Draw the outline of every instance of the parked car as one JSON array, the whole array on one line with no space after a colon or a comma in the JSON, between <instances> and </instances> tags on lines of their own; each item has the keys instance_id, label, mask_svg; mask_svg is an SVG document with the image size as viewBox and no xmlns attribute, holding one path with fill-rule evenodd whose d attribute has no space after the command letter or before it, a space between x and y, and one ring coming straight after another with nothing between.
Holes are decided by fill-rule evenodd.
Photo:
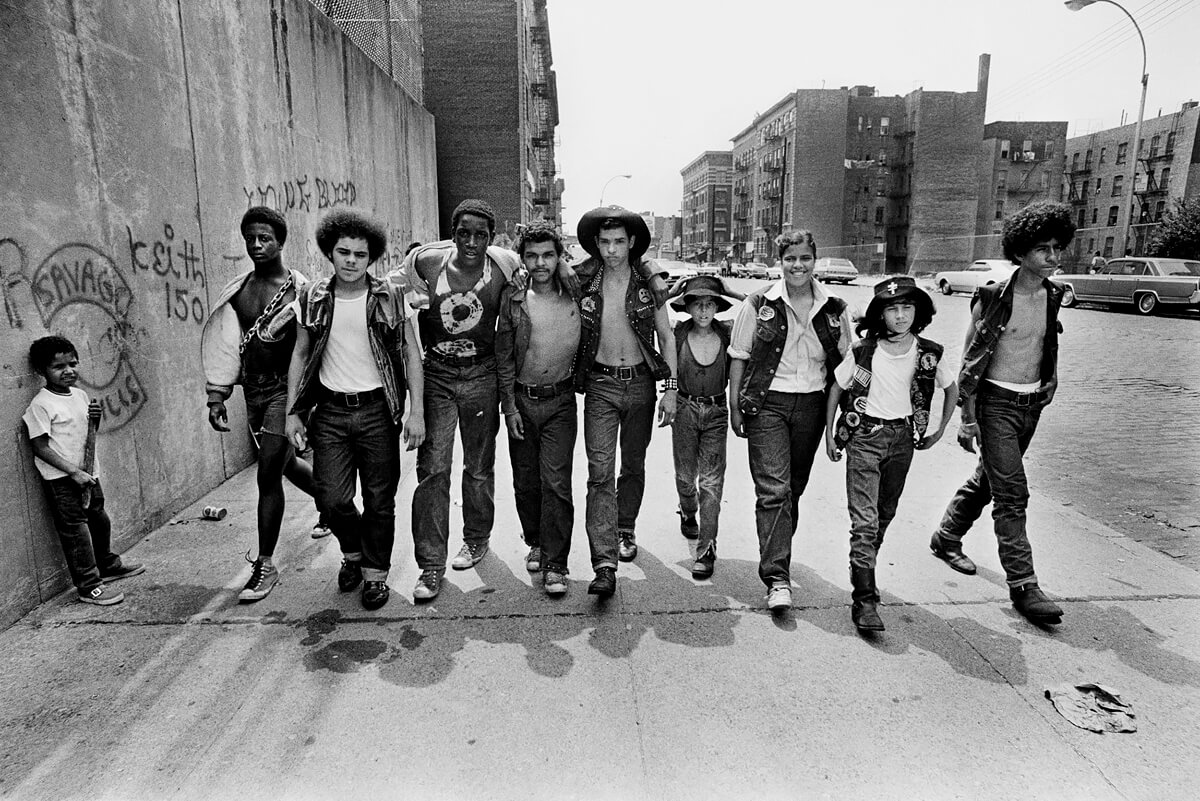
<instances>
[{"instance_id":1,"label":"parked car","mask_svg":"<svg viewBox=\"0 0 1200 801\"><path fill-rule=\"evenodd\" d=\"M1133 304L1139 314L1150 315L1161 305L1200 308L1200 260L1148 257L1126 257L1111 260L1097 274L1067 275L1056 276L1053 280L1064 288L1062 306L1070 307L1081 301L1114 304Z\"/></svg>"},{"instance_id":2,"label":"parked car","mask_svg":"<svg viewBox=\"0 0 1200 801\"><path fill-rule=\"evenodd\" d=\"M782 278L782 268L776 265L767 267L767 278L771 280L778 280Z\"/></svg>"},{"instance_id":3,"label":"parked car","mask_svg":"<svg viewBox=\"0 0 1200 801\"><path fill-rule=\"evenodd\" d=\"M744 265L743 273L746 278L763 279L767 279L769 276L768 268L766 264L759 262L752 262Z\"/></svg>"},{"instance_id":4,"label":"parked car","mask_svg":"<svg viewBox=\"0 0 1200 801\"><path fill-rule=\"evenodd\" d=\"M826 283L839 282L847 285L857 279L859 274L853 263L848 259L833 257L823 257L816 260L813 272L815 278Z\"/></svg>"},{"instance_id":5,"label":"parked car","mask_svg":"<svg viewBox=\"0 0 1200 801\"><path fill-rule=\"evenodd\" d=\"M668 285L672 285L678 280L682 278L689 278L697 275L694 264L686 262L672 260L656 259L656 263L660 270L666 271L668 275L667 281Z\"/></svg>"},{"instance_id":6,"label":"parked car","mask_svg":"<svg viewBox=\"0 0 1200 801\"><path fill-rule=\"evenodd\" d=\"M934 285L943 295L951 295L954 291L972 293L980 287L1000 282L1009 278L1016 269L1016 265L1005 259L984 259L975 261L965 270L940 272L935 275Z\"/></svg>"},{"instance_id":7,"label":"parked car","mask_svg":"<svg viewBox=\"0 0 1200 801\"><path fill-rule=\"evenodd\" d=\"M706 262L696 266L696 271L698 275L720 275L721 263Z\"/></svg>"}]
</instances>

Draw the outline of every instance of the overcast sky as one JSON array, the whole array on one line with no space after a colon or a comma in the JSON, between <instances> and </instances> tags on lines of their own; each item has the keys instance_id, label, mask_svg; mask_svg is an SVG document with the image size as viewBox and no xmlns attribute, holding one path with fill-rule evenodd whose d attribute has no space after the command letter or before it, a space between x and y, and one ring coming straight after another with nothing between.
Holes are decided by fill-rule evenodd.
<instances>
[{"instance_id":1,"label":"overcast sky","mask_svg":"<svg viewBox=\"0 0 1200 801\"><path fill-rule=\"evenodd\" d=\"M598 204L607 179L626 172L634 177L610 182L604 201L665 216L677 212L681 199L680 169L705 150L730 149L730 138L794 89L871 85L882 95L906 94L919 86L931 91L973 91L980 53L992 54L986 120L1066 120L1069 136L1118 125L1124 110L1130 123L1137 119L1142 53L1134 27L1119 9L1103 1L1074 13L1059 0L547 0L560 114L558 157L564 184L564 228L570 233L581 214ZM1183 101L1200 98L1200 0L1124 0L1145 34L1150 78L1145 118L1178 110Z\"/></svg>"}]
</instances>

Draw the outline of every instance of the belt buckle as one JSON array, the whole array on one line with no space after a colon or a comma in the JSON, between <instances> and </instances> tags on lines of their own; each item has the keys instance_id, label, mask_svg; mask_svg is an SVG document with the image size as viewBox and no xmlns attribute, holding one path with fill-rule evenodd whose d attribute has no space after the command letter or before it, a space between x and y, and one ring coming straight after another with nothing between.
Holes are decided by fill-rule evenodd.
<instances>
[{"instance_id":1,"label":"belt buckle","mask_svg":"<svg viewBox=\"0 0 1200 801\"><path fill-rule=\"evenodd\" d=\"M522 392L528 399L535 400L539 399L538 387L535 385L521 385Z\"/></svg>"},{"instance_id":2,"label":"belt buckle","mask_svg":"<svg viewBox=\"0 0 1200 801\"><path fill-rule=\"evenodd\" d=\"M1034 405L1037 395L1037 391L1034 392L1018 394L1017 405L1020 407L1030 407Z\"/></svg>"},{"instance_id":3,"label":"belt buckle","mask_svg":"<svg viewBox=\"0 0 1200 801\"><path fill-rule=\"evenodd\" d=\"M353 393L345 393L343 397L345 406L352 409L362 407L362 402L360 398L360 393L355 392Z\"/></svg>"},{"instance_id":4,"label":"belt buckle","mask_svg":"<svg viewBox=\"0 0 1200 801\"><path fill-rule=\"evenodd\" d=\"M637 376L636 367L630 366L618 366L616 369L616 377L620 380L627 381L631 381Z\"/></svg>"}]
</instances>

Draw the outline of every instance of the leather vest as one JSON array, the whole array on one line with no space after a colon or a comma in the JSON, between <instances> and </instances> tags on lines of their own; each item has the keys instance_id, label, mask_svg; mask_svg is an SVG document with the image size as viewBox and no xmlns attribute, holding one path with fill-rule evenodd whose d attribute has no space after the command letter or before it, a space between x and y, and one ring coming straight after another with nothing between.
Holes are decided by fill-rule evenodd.
<instances>
[{"instance_id":1,"label":"leather vest","mask_svg":"<svg viewBox=\"0 0 1200 801\"><path fill-rule=\"evenodd\" d=\"M1003 282L979 288L972 302L982 303L980 317L970 342L965 349L959 377L959 405L976 392L980 382L986 374L999 339L1011 317L1013 304L1013 280L1009 279ZM1058 316L1063 291L1061 287L1049 281L1043 281L1047 291L1046 323L1040 370L1040 376L1043 386L1056 375L1058 336L1062 329Z\"/></svg>"},{"instance_id":2,"label":"leather vest","mask_svg":"<svg viewBox=\"0 0 1200 801\"><path fill-rule=\"evenodd\" d=\"M667 363L655 348L655 319L657 309L647 281L641 276L636 268L631 268L625 303L625 311L632 330L639 343L654 379L664 379L670 377L670 369ZM575 388L577 392L582 392L599 348L603 313L603 301L602 282L605 268L602 263L588 282L583 286L579 304L581 319L580 341L575 363Z\"/></svg>"},{"instance_id":3,"label":"leather vest","mask_svg":"<svg viewBox=\"0 0 1200 801\"><path fill-rule=\"evenodd\" d=\"M764 289L750 295L745 302L752 304L757 311L754 340L738 397L739 408L743 415L757 415L778 369L787 335L787 313L786 302L782 297L766 301ZM826 387L832 383L835 370L842 358L838 345L842 335L841 317L846 307L845 302L838 297L829 297L813 320L814 329L826 356Z\"/></svg>"},{"instance_id":4,"label":"leather vest","mask_svg":"<svg viewBox=\"0 0 1200 801\"><path fill-rule=\"evenodd\" d=\"M861 425L861 415L865 413L872 372L873 357L878 345L876 339L865 339L855 343L852 347L856 367L850 387L841 395L842 412L834 430L834 438L837 448L844 449ZM917 364L910 386L910 398L913 410L912 415L914 442L920 442L928 427L929 415L936 386L936 371L944 350L942 345L927 339L917 336Z\"/></svg>"}]
</instances>

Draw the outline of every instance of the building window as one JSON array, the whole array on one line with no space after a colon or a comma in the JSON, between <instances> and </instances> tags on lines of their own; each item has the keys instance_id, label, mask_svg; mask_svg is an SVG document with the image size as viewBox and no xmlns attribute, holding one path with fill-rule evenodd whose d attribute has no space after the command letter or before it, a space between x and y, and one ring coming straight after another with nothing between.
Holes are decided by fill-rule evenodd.
<instances>
[{"instance_id":1,"label":"building window","mask_svg":"<svg viewBox=\"0 0 1200 801\"><path fill-rule=\"evenodd\" d=\"M1106 160L1106 147L1101 147L1100 150L1098 160L1098 164L1104 164Z\"/></svg>"},{"instance_id":2,"label":"building window","mask_svg":"<svg viewBox=\"0 0 1200 801\"><path fill-rule=\"evenodd\" d=\"M1046 140L1044 154L1044 158L1048 160L1054 157L1055 152L1054 141L1052 140Z\"/></svg>"},{"instance_id":3,"label":"building window","mask_svg":"<svg viewBox=\"0 0 1200 801\"><path fill-rule=\"evenodd\" d=\"M1174 132L1169 132L1166 140L1164 154L1172 154L1174 149L1176 133Z\"/></svg>"},{"instance_id":4,"label":"building window","mask_svg":"<svg viewBox=\"0 0 1200 801\"><path fill-rule=\"evenodd\" d=\"M881 117L879 125L879 136L885 136L888 134L890 123L890 117Z\"/></svg>"},{"instance_id":5,"label":"building window","mask_svg":"<svg viewBox=\"0 0 1200 801\"><path fill-rule=\"evenodd\" d=\"M1153 158L1157 156L1161 138L1160 135L1154 135L1151 140L1149 157Z\"/></svg>"},{"instance_id":6,"label":"building window","mask_svg":"<svg viewBox=\"0 0 1200 801\"><path fill-rule=\"evenodd\" d=\"M1119 207L1114 205L1109 207L1107 226L1116 226L1118 217Z\"/></svg>"},{"instance_id":7,"label":"building window","mask_svg":"<svg viewBox=\"0 0 1200 801\"><path fill-rule=\"evenodd\" d=\"M1165 201L1160 200L1156 203L1154 217L1154 221L1157 222L1161 221L1163 214L1165 210Z\"/></svg>"},{"instance_id":8,"label":"building window","mask_svg":"<svg viewBox=\"0 0 1200 801\"><path fill-rule=\"evenodd\" d=\"M1117 148L1116 163L1118 165L1126 164L1127 156L1128 143L1119 143Z\"/></svg>"},{"instance_id":9,"label":"building window","mask_svg":"<svg viewBox=\"0 0 1200 801\"><path fill-rule=\"evenodd\" d=\"M1010 155L1010 140L1005 139L1001 141L1000 146L1000 159L1008 159Z\"/></svg>"},{"instance_id":10,"label":"building window","mask_svg":"<svg viewBox=\"0 0 1200 801\"><path fill-rule=\"evenodd\" d=\"M1007 170L999 170L997 173L997 181L996 186L997 190L1002 190L1006 189L1007 175Z\"/></svg>"},{"instance_id":11,"label":"building window","mask_svg":"<svg viewBox=\"0 0 1200 801\"><path fill-rule=\"evenodd\" d=\"M1098 207L1092 207L1091 223L1093 226L1096 225L1098 218Z\"/></svg>"},{"instance_id":12,"label":"building window","mask_svg":"<svg viewBox=\"0 0 1200 801\"><path fill-rule=\"evenodd\" d=\"M1022 152L1027 153L1032 152L1033 148L1032 140L1023 140Z\"/></svg>"},{"instance_id":13,"label":"building window","mask_svg":"<svg viewBox=\"0 0 1200 801\"><path fill-rule=\"evenodd\" d=\"M860 115L858 118L858 123L857 127L859 132L863 131L864 118Z\"/></svg>"},{"instance_id":14,"label":"building window","mask_svg":"<svg viewBox=\"0 0 1200 801\"><path fill-rule=\"evenodd\" d=\"M875 208L875 224L883 224L883 209L881 206Z\"/></svg>"},{"instance_id":15,"label":"building window","mask_svg":"<svg viewBox=\"0 0 1200 801\"><path fill-rule=\"evenodd\" d=\"M1077 152L1072 155L1071 168L1072 171L1076 171L1078 168L1079 156L1081 155Z\"/></svg>"},{"instance_id":16,"label":"building window","mask_svg":"<svg viewBox=\"0 0 1200 801\"><path fill-rule=\"evenodd\" d=\"M1123 187L1123 175L1115 175L1113 179L1111 194L1112 197L1117 197L1121 195Z\"/></svg>"},{"instance_id":17,"label":"building window","mask_svg":"<svg viewBox=\"0 0 1200 801\"><path fill-rule=\"evenodd\" d=\"M1049 176L1048 173L1042 172L1039 176L1039 184L1041 189L1044 190L1048 189Z\"/></svg>"},{"instance_id":18,"label":"building window","mask_svg":"<svg viewBox=\"0 0 1200 801\"><path fill-rule=\"evenodd\" d=\"M1002 220L1004 216L1004 201L996 201L995 212L994 220ZM1082 216L1082 209L1081 214Z\"/></svg>"},{"instance_id":19,"label":"building window","mask_svg":"<svg viewBox=\"0 0 1200 801\"><path fill-rule=\"evenodd\" d=\"M1110 237L1106 237L1102 256L1107 259L1113 257L1114 237Z\"/></svg>"},{"instance_id":20,"label":"building window","mask_svg":"<svg viewBox=\"0 0 1200 801\"><path fill-rule=\"evenodd\" d=\"M1086 152L1084 160L1084 169L1090 169L1092 164L1093 151L1089 148Z\"/></svg>"},{"instance_id":21,"label":"building window","mask_svg":"<svg viewBox=\"0 0 1200 801\"><path fill-rule=\"evenodd\" d=\"M1078 217L1077 228L1081 229L1085 227L1085 209L1080 208L1078 212Z\"/></svg>"},{"instance_id":22,"label":"building window","mask_svg":"<svg viewBox=\"0 0 1200 801\"><path fill-rule=\"evenodd\" d=\"M1095 188L1095 195L1099 195L1101 190L1102 184L1102 178L1097 178Z\"/></svg>"},{"instance_id":23,"label":"building window","mask_svg":"<svg viewBox=\"0 0 1200 801\"><path fill-rule=\"evenodd\" d=\"M1162 170L1160 175L1158 188L1165 191L1169 188L1170 175L1171 171L1169 167L1164 167Z\"/></svg>"}]
</instances>

